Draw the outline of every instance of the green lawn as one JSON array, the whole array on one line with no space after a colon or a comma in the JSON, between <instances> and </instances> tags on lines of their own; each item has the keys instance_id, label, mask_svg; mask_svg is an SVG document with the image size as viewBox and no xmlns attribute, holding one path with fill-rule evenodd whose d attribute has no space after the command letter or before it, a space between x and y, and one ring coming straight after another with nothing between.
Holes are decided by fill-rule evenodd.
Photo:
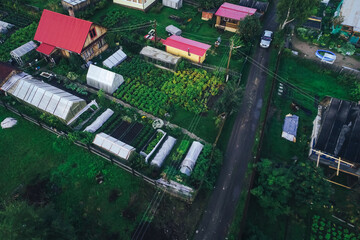
<instances>
[{"instance_id":1,"label":"green lawn","mask_svg":"<svg viewBox=\"0 0 360 240\"><path fill-rule=\"evenodd\" d=\"M2 172L0 176L0 196L2 201L7 201L11 199L15 189L21 193L26 190L29 185L35 185L44 180L49 181L45 189L37 189L37 194L44 192L50 197L50 201L54 203L56 209L69 218L79 234L88 239L102 232L106 232L104 237L113 234L118 234L123 239L128 239L139 221L153 193L153 188L148 185L140 179L135 177L119 168L112 165L103 159L61 139L29 122L28 122L0 107L0 121L9 116L14 117L19 121L15 128L0 130L1 139L0 150L2 154L0 160ZM100 172L104 175L104 183L99 185L94 177ZM114 199L110 200L111 192L116 192ZM61 189L61 191L54 191L54 189Z\"/></svg>"}]
</instances>

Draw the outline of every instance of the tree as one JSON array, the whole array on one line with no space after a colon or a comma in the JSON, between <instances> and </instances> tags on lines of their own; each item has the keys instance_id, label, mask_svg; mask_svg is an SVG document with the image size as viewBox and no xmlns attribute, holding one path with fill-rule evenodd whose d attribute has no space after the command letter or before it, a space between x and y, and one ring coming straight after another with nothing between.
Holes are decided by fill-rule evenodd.
<instances>
[{"instance_id":1,"label":"tree","mask_svg":"<svg viewBox=\"0 0 360 240\"><path fill-rule=\"evenodd\" d=\"M290 165L279 164L275 164L271 161L267 159L263 159L260 163L257 164L257 169L259 173L258 184L259 185L250 192L257 197L261 206L266 209L266 213L270 218L274 220L281 215L289 215L295 212L302 213L309 208L319 208L329 203L330 196L332 192L330 184L324 180L324 176L320 168L315 168L312 162L306 160L297 162Z\"/></svg>"},{"instance_id":2,"label":"tree","mask_svg":"<svg viewBox=\"0 0 360 240\"><path fill-rule=\"evenodd\" d=\"M278 21L280 24L280 30L284 29L287 24L292 22L295 20L299 21L300 23L305 21L307 18L316 13L316 7L320 4L320 0L279 0L279 2L277 6L277 11Z\"/></svg>"},{"instance_id":3,"label":"tree","mask_svg":"<svg viewBox=\"0 0 360 240\"><path fill-rule=\"evenodd\" d=\"M261 25L259 19L255 16L247 16L241 21L240 21L238 29L239 33L239 36L246 42L250 42L254 40L260 33L261 29Z\"/></svg>"},{"instance_id":4,"label":"tree","mask_svg":"<svg viewBox=\"0 0 360 240\"><path fill-rule=\"evenodd\" d=\"M234 82L228 82L228 83L225 89L220 98L216 103L214 107L216 111L218 114L225 113L227 116L232 114L238 110L241 102L242 92L243 89L235 84Z\"/></svg>"}]
</instances>

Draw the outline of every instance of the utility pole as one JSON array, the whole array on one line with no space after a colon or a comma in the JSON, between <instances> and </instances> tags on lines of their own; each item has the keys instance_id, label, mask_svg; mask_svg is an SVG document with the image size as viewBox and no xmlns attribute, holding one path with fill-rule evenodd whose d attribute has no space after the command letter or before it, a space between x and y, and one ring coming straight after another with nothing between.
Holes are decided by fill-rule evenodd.
<instances>
[{"instance_id":1,"label":"utility pole","mask_svg":"<svg viewBox=\"0 0 360 240\"><path fill-rule=\"evenodd\" d=\"M232 53L233 47L234 42L232 38L231 41L229 54L227 66L226 73L226 83L228 80L229 74L228 76L229 66L230 62Z\"/></svg>"},{"instance_id":2,"label":"utility pole","mask_svg":"<svg viewBox=\"0 0 360 240\"><path fill-rule=\"evenodd\" d=\"M157 41L157 22L155 18L154 22L154 26L155 34L154 33L155 37L155 45Z\"/></svg>"}]
</instances>

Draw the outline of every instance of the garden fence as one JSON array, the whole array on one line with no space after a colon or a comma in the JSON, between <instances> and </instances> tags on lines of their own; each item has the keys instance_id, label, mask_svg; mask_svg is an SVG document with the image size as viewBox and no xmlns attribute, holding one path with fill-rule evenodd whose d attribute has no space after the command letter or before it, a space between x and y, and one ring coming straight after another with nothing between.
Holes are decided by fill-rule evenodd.
<instances>
[{"instance_id":1,"label":"garden fence","mask_svg":"<svg viewBox=\"0 0 360 240\"><path fill-rule=\"evenodd\" d=\"M90 145L85 144L79 141L75 141L74 144L88 150L88 151L101 157L115 165L130 173L134 176L139 177L146 182L164 191L171 195L179 198L190 203L194 201L196 194L193 194L190 196L164 185L163 185L155 180L150 178L139 172L127 165L123 163L118 159L110 154L104 152L100 149L94 147ZM48 126L42 122L38 120L36 120L29 116L20 112L20 111L13 107L7 104L0 100L0 105L10 111L26 120L31 122L41 127L46 130L59 136L62 136L67 138L67 134L65 132L59 131L53 128Z\"/></svg>"},{"instance_id":2,"label":"garden fence","mask_svg":"<svg viewBox=\"0 0 360 240\"><path fill-rule=\"evenodd\" d=\"M200 64L192 62L189 62L193 65L199 68L200 68L212 71L213 72L217 71L225 73L226 72L226 68L222 67L220 67L204 63ZM232 70L229 69L228 72L228 74L234 77L241 78L242 74L243 73Z\"/></svg>"}]
</instances>

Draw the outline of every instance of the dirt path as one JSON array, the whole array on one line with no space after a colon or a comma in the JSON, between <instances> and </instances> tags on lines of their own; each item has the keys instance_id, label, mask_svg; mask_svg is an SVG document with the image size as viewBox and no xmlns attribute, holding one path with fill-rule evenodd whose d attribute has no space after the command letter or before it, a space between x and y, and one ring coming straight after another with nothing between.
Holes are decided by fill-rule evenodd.
<instances>
[{"instance_id":1,"label":"dirt path","mask_svg":"<svg viewBox=\"0 0 360 240\"><path fill-rule=\"evenodd\" d=\"M292 43L293 49L302 53L301 56L305 58L314 60L319 61L321 60L315 56L315 52L319 49L325 49L318 46L313 45L306 42L302 41L295 37L292 38ZM333 52L335 53L337 57L335 63L334 61L334 65L341 67L344 66L356 69L360 68L360 61L359 61L354 58L348 56L344 56L341 54Z\"/></svg>"}]
</instances>

